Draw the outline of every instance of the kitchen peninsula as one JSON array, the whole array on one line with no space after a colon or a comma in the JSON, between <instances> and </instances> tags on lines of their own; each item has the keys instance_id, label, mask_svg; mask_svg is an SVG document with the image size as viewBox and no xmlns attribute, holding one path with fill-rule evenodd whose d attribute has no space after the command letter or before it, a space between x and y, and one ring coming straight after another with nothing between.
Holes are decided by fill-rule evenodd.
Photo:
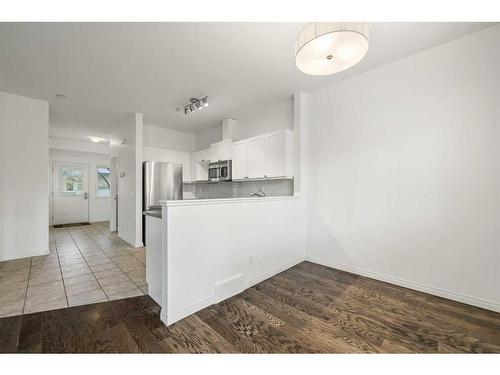
<instances>
[{"instance_id":1,"label":"kitchen peninsula","mask_svg":"<svg viewBox=\"0 0 500 375\"><path fill-rule=\"evenodd\" d=\"M304 260L304 227L303 200L300 196L279 197L161 201L162 213L161 218L147 215L148 241L148 256L146 270L149 293L161 307L161 318L164 323L169 325L201 309L230 297L257 283L274 275Z\"/></svg>"}]
</instances>

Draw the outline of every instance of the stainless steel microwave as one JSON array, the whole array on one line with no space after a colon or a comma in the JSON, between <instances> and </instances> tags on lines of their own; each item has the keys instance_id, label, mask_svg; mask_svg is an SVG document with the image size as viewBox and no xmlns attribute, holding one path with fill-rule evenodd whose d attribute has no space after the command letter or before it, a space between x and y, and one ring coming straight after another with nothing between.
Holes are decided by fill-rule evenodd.
<instances>
[{"instance_id":1,"label":"stainless steel microwave","mask_svg":"<svg viewBox=\"0 0 500 375\"><path fill-rule=\"evenodd\" d=\"M232 160L223 160L225 161L214 162L209 164L209 182L231 181L232 177Z\"/></svg>"}]
</instances>

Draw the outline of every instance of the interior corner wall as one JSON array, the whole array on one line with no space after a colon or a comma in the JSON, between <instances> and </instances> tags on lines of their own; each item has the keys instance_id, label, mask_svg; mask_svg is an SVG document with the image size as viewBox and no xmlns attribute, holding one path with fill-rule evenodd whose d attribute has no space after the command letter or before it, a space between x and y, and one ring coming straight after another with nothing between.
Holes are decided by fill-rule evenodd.
<instances>
[{"instance_id":1,"label":"interior corner wall","mask_svg":"<svg viewBox=\"0 0 500 375\"><path fill-rule=\"evenodd\" d=\"M7 93L0 92L0 261L47 254L49 250L49 209L48 205L49 187L49 147L48 143L49 135L49 107L48 102Z\"/></svg>"},{"instance_id":2,"label":"interior corner wall","mask_svg":"<svg viewBox=\"0 0 500 375\"><path fill-rule=\"evenodd\" d=\"M142 164L143 142L143 115L136 113L118 127L110 136L110 157L118 157L118 235L124 240L132 246L137 247L142 246Z\"/></svg>"},{"instance_id":3,"label":"interior corner wall","mask_svg":"<svg viewBox=\"0 0 500 375\"><path fill-rule=\"evenodd\" d=\"M500 99L500 26L496 25L308 94L306 100L307 162L307 217L306 231L308 259L319 263L500 312Z\"/></svg>"}]
</instances>

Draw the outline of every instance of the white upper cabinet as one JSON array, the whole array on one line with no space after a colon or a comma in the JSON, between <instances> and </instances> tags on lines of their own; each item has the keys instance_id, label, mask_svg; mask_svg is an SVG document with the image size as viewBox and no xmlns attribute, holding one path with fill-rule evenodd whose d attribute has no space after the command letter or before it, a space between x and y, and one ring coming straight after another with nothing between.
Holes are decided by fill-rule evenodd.
<instances>
[{"instance_id":1,"label":"white upper cabinet","mask_svg":"<svg viewBox=\"0 0 500 375\"><path fill-rule=\"evenodd\" d=\"M192 182L191 167L191 156L189 152L175 151L174 150L162 149L147 147L143 147L143 161L149 161L166 162L182 164L183 166L183 182Z\"/></svg>"},{"instance_id":2,"label":"white upper cabinet","mask_svg":"<svg viewBox=\"0 0 500 375\"><path fill-rule=\"evenodd\" d=\"M232 141L231 139L227 139L210 145L210 161L213 162L224 160L231 160L232 158L231 152L232 150Z\"/></svg>"},{"instance_id":3,"label":"white upper cabinet","mask_svg":"<svg viewBox=\"0 0 500 375\"><path fill-rule=\"evenodd\" d=\"M243 140L233 143L232 153L233 179L238 180L249 178L265 178L278 177L289 178L293 177L292 164L292 133L290 130L278 131L280 132L270 133L265 135Z\"/></svg>"},{"instance_id":4,"label":"white upper cabinet","mask_svg":"<svg viewBox=\"0 0 500 375\"><path fill-rule=\"evenodd\" d=\"M262 136L249 139L248 144L248 157L249 163L248 178L258 178L265 177L266 171L266 136Z\"/></svg>"},{"instance_id":5,"label":"white upper cabinet","mask_svg":"<svg viewBox=\"0 0 500 375\"><path fill-rule=\"evenodd\" d=\"M172 150L163 149L159 149L159 162L168 162L175 163L177 162L176 155L176 151Z\"/></svg>"},{"instance_id":6,"label":"white upper cabinet","mask_svg":"<svg viewBox=\"0 0 500 375\"><path fill-rule=\"evenodd\" d=\"M207 150L202 150L191 153L191 175L192 181L204 181L208 180L208 167L210 155L210 149L205 149Z\"/></svg>"},{"instance_id":7,"label":"white upper cabinet","mask_svg":"<svg viewBox=\"0 0 500 375\"><path fill-rule=\"evenodd\" d=\"M159 154L158 149L148 147L144 147L143 150L143 161L159 161Z\"/></svg>"},{"instance_id":8,"label":"white upper cabinet","mask_svg":"<svg viewBox=\"0 0 500 375\"><path fill-rule=\"evenodd\" d=\"M236 180L244 179L249 177L249 143L247 140L237 142L233 143L232 148L232 178Z\"/></svg>"},{"instance_id":9,"label":"white upper cabinet","mask_svg":"<svg viewBox=\"0 0 500 375\"><path fill-rule=\"evenodd\" d=\"M266 137L267 142L266 149L267 153L266 162L266 171L265 175L268 177L292 177L292 135L291 131L281 131L283 132L273 133Z\"/></svg>"}]
</instances>

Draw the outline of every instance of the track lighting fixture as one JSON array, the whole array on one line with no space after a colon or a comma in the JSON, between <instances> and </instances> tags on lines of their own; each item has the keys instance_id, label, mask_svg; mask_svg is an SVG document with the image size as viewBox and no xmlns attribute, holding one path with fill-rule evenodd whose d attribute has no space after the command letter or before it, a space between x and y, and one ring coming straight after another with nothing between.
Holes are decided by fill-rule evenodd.
<instances>
[{"instance_id":1,"label":"track lighting fixture","mask_svg":"<svg viewBox=\"0 0 500 375\"><path fill-rule=\"evenodd\" d=\"M184 115L185 113L186 115L195 111L195 108L199 110L203 109L203 107L207 107L208 105L208 96L204 96L206 97L198 98L190 98L190 102L182 107L178 107L176 111L184 111Z\"/></svg>"}]
</instances>

